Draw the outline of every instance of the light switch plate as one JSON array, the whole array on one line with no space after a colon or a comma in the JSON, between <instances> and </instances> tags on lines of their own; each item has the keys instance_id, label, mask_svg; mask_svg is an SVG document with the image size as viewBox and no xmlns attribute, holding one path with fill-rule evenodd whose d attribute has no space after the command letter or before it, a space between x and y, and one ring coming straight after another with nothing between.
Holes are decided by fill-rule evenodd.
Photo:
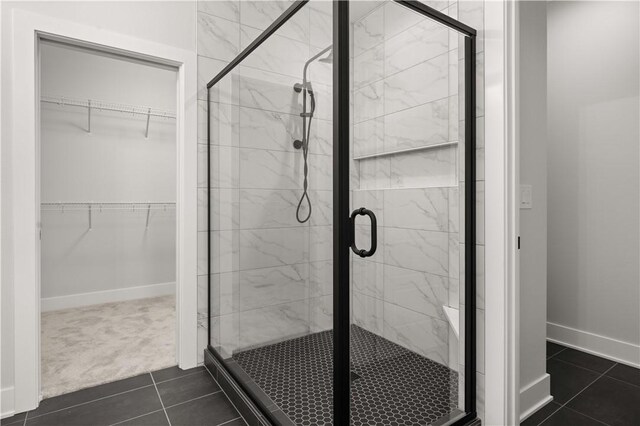
<instances>
[{"instance_id":1,"label":"light switch plate","mask_svg":"<svg viewBox=\"0 0 640 426\"><path fill-rule=\"evenodd\" d=\"M523 209L531 209L532 207L532 186L530 185L520 185L520 208Z\"/></svg>"}]
</instances>

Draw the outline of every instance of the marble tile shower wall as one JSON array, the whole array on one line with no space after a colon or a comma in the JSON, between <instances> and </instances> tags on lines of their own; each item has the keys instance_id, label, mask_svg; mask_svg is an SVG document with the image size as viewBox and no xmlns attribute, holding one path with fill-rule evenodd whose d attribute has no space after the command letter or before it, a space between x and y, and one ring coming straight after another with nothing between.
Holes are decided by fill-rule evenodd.
<instances>
[{"instance_id":1,"label":"marble tile shower wall","mask_svg":"<svg viewBox=\"0 0 640 426\"><path fill-rule=\"evenodd\" d=\"M378 2L376 8L353 24L353 100L354 108L353 131L353 154L359 169L359 188L353 194L354 207L361 204L378 212L380 231L379 242L381 250L368 260L355 258L353 272L353 314L355 323L436 361L448 364L448 325L442 306L448 305L450 274L449 252L450 234L448 212L450 193L456 190L456 146L450 144L439 149L440 144L458 139L457 120L448 109L457 109L457 84L449 86L449 30L393 2ZM368 237L367 227L360 230ZM435 144L439 147L424 148Z\"/></svg>"},{"instance_id":2,"label":"marble tile shower wall","mask_svg":"<svg viewBox=\"0 0 640 426\"><path fill-rule=\"evenodd\" d=\"M212 345L221 346L229 355L235 350L331 328L331 186L331 66L315 62L309 67L317 99L317 107L311 131L309 162L309 193L313 206L311 221L299 225L295 215L303 180L302 152L293 149L292 140L301 138L301 97L293 91L293 84L301 82L304 62L331 43L331 4L327 2L312 2L300 11L211 90L211 114L212 188L211 253L207 253L206 183L206 83L281 14L291 3L287 1L198 1L198 67L200 92L199 141L199 352L207 345L207 255L211 258L213 272L211 297Z\"/></svg>"},{"instance_id":3,"label":"marble tile shower wall","mask_svg":"<svg viewBox=\"0 0 640 426\"><path fill-rule=\"evenodd\" d=\"M459 50L463 40L457 34L411 12L391 1L373 3L361 19L353 23L353 152L359 183L352 196L354 207L366 206L378 212L378 253L366 260L355 259L353 265L353 319L356 324L456 370L463 371L464 350L450 330L442 305L464 309L464 292L459 292L459 283L464 281L464 228L460 222L461 196L464 192L464 145L456 143L464 138L463 95L462 67L465 56ZM478 29L477 63L477 190L478 330L478 406L482 416L484 396L484 102L483 32L484 1L432 1L427 4ZM368 225L358 227L358 246L368 247Z\"/></svg>"}]
</instances>

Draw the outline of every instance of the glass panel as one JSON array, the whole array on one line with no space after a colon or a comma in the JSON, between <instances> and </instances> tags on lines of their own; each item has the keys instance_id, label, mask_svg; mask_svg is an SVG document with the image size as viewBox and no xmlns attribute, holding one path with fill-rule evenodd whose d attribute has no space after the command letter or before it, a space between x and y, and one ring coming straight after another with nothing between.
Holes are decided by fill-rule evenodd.
<instances>
[{"instance_id":1,"label":"glass panel","mask_svg":"<svg viewBox=\"0 0 640 426\"><path fill-rule=\"evenodd\" d=\"M366 207L377 215L377 251L373 256L364 258L352 254L351 417L353 424L428 424L445 421L463 412L464 379L461 375L464 359L458 323L458 313L462 303L460 265L464 265L464 251L461 247L462 194L464 149L462 136L464 109L459 94L464 92L463 41L456 32L393 1L355 2L351 12L353 45L352 60L352 208ZM370 219L360 216L356 226L356 245L362 249L369 249L371 230ZM429 2L447 13L455 13L455 4L447 9L448 2Z\"/></svg>"},{"instance_id":2,"label":"glass panel","mask_svg":"<svg viewBox=\"0 0 640 426\"><path fill-rule=\"evenodd\" d=\"M331 62L332 2L313 1L308 3L233 70L210 90L210 181L211 345L249 391L283 423L308 424L330 424L332 416L332 132L332 67ZM284 9L276 13L269 8L280 8L275 2L266 3L263 11L256 1L244 7L238 31L242 49L252 42ZM274 12L274 16L264 20L263 13Z\"/></svg>"}]
</instances>

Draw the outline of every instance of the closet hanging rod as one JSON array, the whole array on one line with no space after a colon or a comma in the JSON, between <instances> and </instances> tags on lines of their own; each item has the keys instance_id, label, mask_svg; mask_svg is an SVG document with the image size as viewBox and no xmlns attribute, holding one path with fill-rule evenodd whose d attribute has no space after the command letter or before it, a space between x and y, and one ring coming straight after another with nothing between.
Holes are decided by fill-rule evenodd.
<instances>
[{"instance_id":1,"label":"closet hanging rod","mask_svg":"<svg viewBox=\"0 0 640 426\"><path fill-rule=\"evenodd\" d=\"M170 119L175 119L176 115L174 112L166 111L145 106L140 106L114 103L90 99L85 100L65 97L41 96L41 102L63 106L70 106L81 107L94 110L112 111L144 116L148 117L152 116Z\"/></svg>"}]
</instances>

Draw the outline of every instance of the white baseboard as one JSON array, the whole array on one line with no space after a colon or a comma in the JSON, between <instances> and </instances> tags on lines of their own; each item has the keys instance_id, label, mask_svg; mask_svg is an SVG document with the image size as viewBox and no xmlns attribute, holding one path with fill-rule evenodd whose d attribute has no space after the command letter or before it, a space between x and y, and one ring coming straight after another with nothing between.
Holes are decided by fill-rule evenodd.
<instances>
[{"instance_id":1,"label":"white baseboard","mask_svg":"<svg viewBox=\"0 0 640 426\"><path fill-rule=\"evenodd\" d=\"M640 345L637 345L588 332L549 322L547 324L547 340L570 347L595 355L621 363L640 368Z\"/></svg>"},{"instance_id":2,"label":"white baseboard","mask_svg":"<svg viewBox=\"0 0 640 426\"><path fill-rule=\"evenodd\" d=\"M520 418L520 422L524 421L527 418L553 400L553 398L550 394L550 375L546 373L531 383L522 388L520 392L520 407L521 413Z\"/></svg>"},{"instance_id":3,"label":"white baseboard","mask_svg":"<svg viewBox=\"0 0 640 426\"><path fill-rule=\"evenodd\" d=\"M175 281L168 283L164 283L133 287L86 293L46 298L41 298L41 311L44 312L90 305L123 301L154 297L166 295L175 294L176 288Z\"/></svg>"},{"instance_id":4,"label":"white baseboard","mask_svg":"<svg viewBox=\"0 0 640 426\"><path fill-rule=\"evenodd\" d=\"M1 405L0 410L0 419L2 419L13 416L15 414L14 397L14 386L0 389L0 401Z\"/></svg>"}]
</instances>

